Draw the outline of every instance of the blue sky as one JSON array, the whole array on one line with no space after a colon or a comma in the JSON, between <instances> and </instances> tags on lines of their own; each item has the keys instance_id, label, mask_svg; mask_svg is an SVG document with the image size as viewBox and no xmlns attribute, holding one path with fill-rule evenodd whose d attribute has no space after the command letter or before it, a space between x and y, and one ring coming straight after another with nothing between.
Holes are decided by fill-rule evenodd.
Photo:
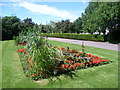
<instances>
[{"instance_id":1,"label":"blue sky","mask_svg":"<svg viewBox=\"0 0 120 90\"><path fill-rule=\"evenodd\" d=\"M2 13L0 13L2 17L3 16L8 16L15 15L22 20L28 17L28 18L32 18L32 21L39 24L41 23L43 24L47 24L51 21L57 21L69 19L69 20L73 21L77 18L81 16L81 13L83 13L88 4L87 2L28 2L28 0L21 1L17 2L13 2L15 0L11 0L13 1L11 2L1 2L0 4L0 8L2 8ZM19 0L16 0L17 1Z\"/></svg>"}]
</instances>

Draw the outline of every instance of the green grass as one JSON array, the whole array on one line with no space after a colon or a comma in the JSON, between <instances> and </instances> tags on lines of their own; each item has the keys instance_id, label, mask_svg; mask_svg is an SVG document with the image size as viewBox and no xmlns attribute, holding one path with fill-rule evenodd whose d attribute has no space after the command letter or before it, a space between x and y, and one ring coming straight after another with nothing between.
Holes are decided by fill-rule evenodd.
<instances>
[{"instance_id":1,"label":"green grass","mask_svg":"<svg viewBox=\"0 0 120 90\"><path fill-rule=\"evenodd\" d=\"M86 45L85 50L85 52L94 54L105 58L113 61L113 63L91 68L79 70L76 71L77 76L76 76L72 78L63 76L63 75L59 78L61 78L61 81L57 80L55 80L51 82L49 82L49 84L47 79L43 80L42 81L37 83L35 82L30 81L24 74L20 63L19 57L16 52L18 47L16 46L14 46L14 41L12 40L8 41L3 41L1 45L1 42L0 44L0 48L2 44L2 87L3 88L118 88L118 52L116 51L101 49L100 48L88 47ZM80 45L67 43L55 41L48 41L54 46L66 47L68 46L72 49L82 50Z\"/></svg>"},{"instance_id":2,"label":"green grass","mask_svg":"<svg viewBox=\"0 0 120 90\"><path fill-rule=\"evenodd\" d=\"M2 42L0 40L0 90L2 87Z\"/></svg>"}]
</instances>

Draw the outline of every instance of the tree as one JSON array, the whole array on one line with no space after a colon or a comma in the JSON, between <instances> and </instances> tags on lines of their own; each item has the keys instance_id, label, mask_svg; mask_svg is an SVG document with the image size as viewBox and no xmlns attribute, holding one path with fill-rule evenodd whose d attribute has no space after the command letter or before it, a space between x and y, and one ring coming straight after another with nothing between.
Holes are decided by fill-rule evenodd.
<instances>
[{"instance_id":1,"label":"tree","mask_svg":"<svg viewBox=\"0 0 120 90\"><path fill-rule=\"evenodd\" d=\"M117 28L118 28L118 27L115 26L118 25L120 24L119 20L120 22L120 3L116 2L90 2L88 6L85 10L85 12L82 16L82 24L83 30L84 30L92 34L93 33L97 31L100 33L102 32L104 37L104 41L108 40L107 39L106 30L107 28L109 31L109 37L113 36L112 35L111 31L112 32L119 32ZM114 27L115 27L117 27L115 29Z\"/></svg>"},{"instance_id":2,"label":"tree","mask_svg":"<svg viewBox=\"0 0 120 90\"><path fill-rule=\"evenodd\" d=\"M56 33L70 33L75 32L74 29L75 24L74 26L74 24L69 21L71 20L63 20L56 22L52 22L51 25L52 28L54 28L52 31Z\"/></svg>"},{"instance_id":3,"label":"tree","mask_svg":"<svg viewBox=\"0 0 120 90\"><path fill-rule=\"evenodd\" d=\"M36 24L33 22L31 18L27 18L25 19L21 22L20 27L22 30L28 30L29 28L33 28Z\"/></svg>"},{"instance_id":4,"label":"tree","mask_svg":"<svg viewBox=\"0 0 120 90\"><path fill-rule=\"evenodd\" d=\"M2 18L2 39L4 40L8 40L13 38L13 36L19 35L18 34L21 30L19 27L19 26L21 22L21 20L15 16L6 16Z\"/></svg>"},{"instance_id":5,"label":"tree","mask_svg":"<svg viewBox=\"0 0 120 90\"><path fill-rule=\"evenodd\" d=\"M74 21L74 27L73 25L75 32L80 33L84 32L82 30L82 20L80 16L79 18Z\"/></svg>"}]
</instances>

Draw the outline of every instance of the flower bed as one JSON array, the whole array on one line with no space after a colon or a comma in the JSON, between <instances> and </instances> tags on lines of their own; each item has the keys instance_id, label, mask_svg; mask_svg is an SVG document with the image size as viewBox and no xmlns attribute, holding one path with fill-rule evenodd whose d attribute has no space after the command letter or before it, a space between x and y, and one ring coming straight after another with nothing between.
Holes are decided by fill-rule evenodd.
<instances>
[{"instance_id":1,"label":"flower bed","mask_svg":"<svg viewBox=\"0 0 120 90\"><path fill-rule=\"evenodd\" d=\"M30 77L33 80L37 80L46 78L50 78L45 75L56 76L58 76L62 74L66 74L72 71L74 71L80 69L84 69L90 67L97 66L110 63L112 61L105 59L104 59L98 56L94 55L88 53L80 52L74 49L72 50L59 47L49 47L53 50L59 50L57 51L63 55L60 57L55 57L55 62L53 62L54 66L50 64L52 64L53 63L49 63L43 67L47 69L47 71L41 69L39 65L44 65L42 64L37 64L42 62L39 60L40 61L35 61L36 58L35 57L31 57L28 53L29 52L26 48L22 49L18 49L18 51L20 55L20 57L24 57L25 58L21 58L21 60L24 72L25 72L26 76ZM44 64L46 64L45 62ZM41 59L42 61L42 58Z\"/></svg>"}]
</instances>

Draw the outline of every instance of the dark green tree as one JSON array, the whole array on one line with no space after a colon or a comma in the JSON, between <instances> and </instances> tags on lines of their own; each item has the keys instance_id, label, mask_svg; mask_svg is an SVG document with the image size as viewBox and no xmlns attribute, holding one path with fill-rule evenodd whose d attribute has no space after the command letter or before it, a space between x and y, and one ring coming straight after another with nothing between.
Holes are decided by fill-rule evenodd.
<instances>
[{"instance_id":1,"label":"dark green tree","mask_svg":"<svg viewBox=\"0 0 120 90\"><path fill-rule=\"evenodd\" d=\"M29 28L33 28L36 24L33 22L31 18L27 18L25 19L21 22L20 27L22 30L28 30Z\"/></svg>"},{"instance_id":2,"label":"dark green tree","mask_svg":"<svg viewBox=\"0 0 120 90\"><path fill-rule=\"evenodd\" d=\"M104 37L104 41L105 41L109 40L109 42L112 37L112 40L114 36L117 37L118 37L117 33L116 35L112 35L113 33L114 32L119 33L119 28L118 30L119 26L120 22L119 23L120 19L120 3L116 2L90 2L88 6L85 10L85 12L82 16L82 27L85 33L86 32L90 33L92 34L97 31L97 32L101 33L102 32ZM109 30L109 34L106 34L106 29ZM109 39L108 37L109 35Z\"/></svg>"},{"instance_id":3,"label":"dark green tree","mask_svg":"<svg viewBox=\"0 0 120 90\"><path fill-rule=\"evenodd\" d=\"M18 18L16 17L18 16L6 16L2 18L2 40L9 40L13 38L13 36L17 36L18 34L21 30L19 27L19 26L21 22L22 21Z\"/></svg>"},{"instance_id":4,"label":"dark green tree","mask_svg":"<svg viewBox=\"0 0 120 90\"><path fill-rule=\"evenodd\" d=\"M80 16L79 18L74 21L74 25L73 28L74 26L74 31L78 33L78 34L83 32L82 29L82 20Z\"/></svg>"}]
</instances>

